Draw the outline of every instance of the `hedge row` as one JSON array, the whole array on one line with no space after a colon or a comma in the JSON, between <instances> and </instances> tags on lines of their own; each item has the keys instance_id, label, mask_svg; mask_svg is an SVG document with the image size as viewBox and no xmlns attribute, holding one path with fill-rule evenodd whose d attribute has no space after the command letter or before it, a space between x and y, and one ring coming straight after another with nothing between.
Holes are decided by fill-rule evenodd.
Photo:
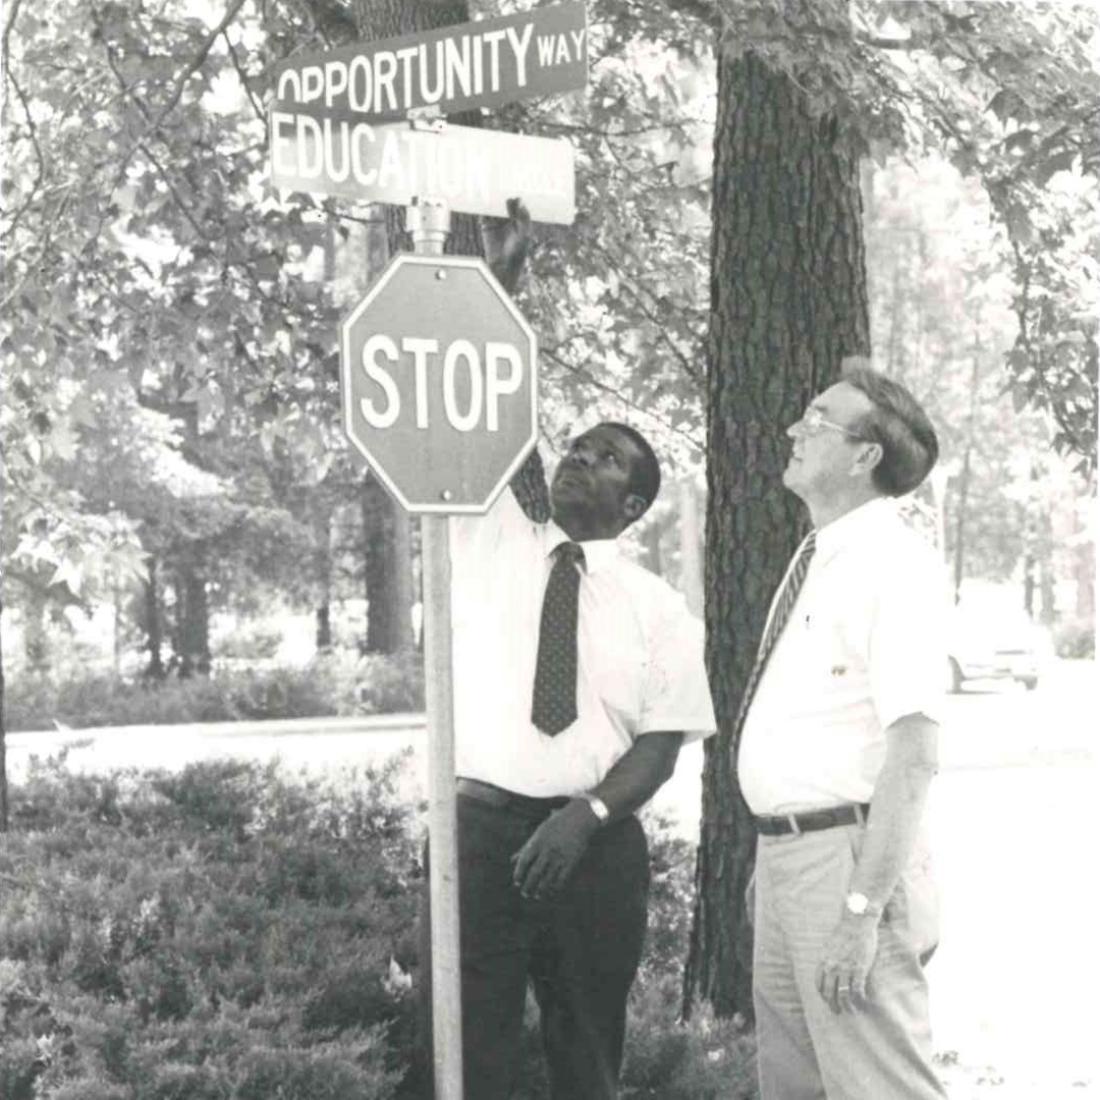
<instances>
[{"instance_id":1,"label":"hedge row","mask_svg":"<svg viewBox=\"0 0 1100 1100\"><path fill-rule=\"evenodd\" d=\"M55 729L58 724L74 728L125 725L205 722L406 712L423 709L422 657L418 652L394 656L322 657L305 666L239 670L219 669L209 676L167 680L129 679L113 674L89 674L60 680L22 675L10 679L5 688L6 728L13 730Z\"/></svg>"},{"instance_id":2,"label":"hedge row","mask_svg":"<svg viewBox=\"0 0 1100 1100\"><path fill-rule=\"evenodd\" d=\"M9 1100L407 1100L425 1095L414 1067L417 958L415 922L420 820L396 798L398 762L325 780L289 777L274 767L234 762L203 763L176 774L128 770L101 777L70 775L57 761L36 765L25 784L13 790L14 829L0 843L0 1097ZM731 1100L753 1096L751 1043L729 1026L700 1017L686 1028L675 1023L693 867L689 847L657 827L649 950L633 997L623 1100ZM526 1038L529 1059L520 1100L546 1098L534 1019Z\"/></svg>"}]
</instances>

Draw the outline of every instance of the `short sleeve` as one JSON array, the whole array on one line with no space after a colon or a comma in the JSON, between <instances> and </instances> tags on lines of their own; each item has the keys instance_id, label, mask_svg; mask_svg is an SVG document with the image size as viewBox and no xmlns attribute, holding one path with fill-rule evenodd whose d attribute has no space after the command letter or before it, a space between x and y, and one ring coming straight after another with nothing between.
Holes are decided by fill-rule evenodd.
<instances>
[{"instance_id":1,"label":"short sleeve","mask_svg":"<svg viewBox=\"0 0 1100 1100\"><path fill-rule=\"evenodd\" d=\"M946 637L947 613L946 583L942 568L932 551L922 545L893 559L888 573L881 578L873 603L868 658L872 699L883 730L908 714L921 713L936 721L940 720L946 681L947 659Z\"/></svg>"},{"instance_id":2,"label":"short sleeve","mask_svg":"<svg viewBox=\"0 0 1100 1100\"><path fill-rule=\"evenodd\" d=\"M663 731L683 731L685 742L702 738L715 732L716 725L705 665L703 623L689 612L681 596L670 591L667 604L655 621L650 638L641 712L637 728L639 734Z\"/></svg>"}]
</instances>

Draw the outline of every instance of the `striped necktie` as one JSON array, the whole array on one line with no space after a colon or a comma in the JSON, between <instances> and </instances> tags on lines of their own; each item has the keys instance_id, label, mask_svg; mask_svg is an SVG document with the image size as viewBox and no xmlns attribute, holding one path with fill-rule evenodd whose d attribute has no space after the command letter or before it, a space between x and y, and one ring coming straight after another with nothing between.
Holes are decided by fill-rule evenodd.
<instances>
[{"instance_id":1,"label":"striped necktie","mask_svg":"<svg viewBox=\"0 0 1100 1100\"><path fill-rule=\"evenodd\" d=\"M547 580L542 609L532 707L532 722L546 734L553 736L570 726L577 718L576 692L577 674L577 631L580 570L584 563L584 549L574 542L563 542L553 550L555 561Z\"/></svg>"},{"instance_id":2,"label":"striped necktie","mask_svg":"<svg viewBox=\"0 0 1100 1100\"><path fill-rule=\"evenodd\" d=\"M796 552L781 589L775 601L748 680L734 728L735 737L739 733L767 662L790 616L806 577L815 548L815 532L811 531L802 542Z\"/></svg>"}]
</instances>

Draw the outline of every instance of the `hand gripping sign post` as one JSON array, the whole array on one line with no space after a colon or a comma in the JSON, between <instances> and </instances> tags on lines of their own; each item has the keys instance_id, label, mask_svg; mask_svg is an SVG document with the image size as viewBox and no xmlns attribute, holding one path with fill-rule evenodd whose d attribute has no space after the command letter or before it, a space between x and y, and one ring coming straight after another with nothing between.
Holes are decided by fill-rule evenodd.
<instances>
[{"instance_id":1,"label":"hand gripping sign post","mask_svg":"<svg viewBox=\"0 0 1100 1100\"><path fill-rule=\"evenodd\" d=\"M425 619L425 672L428 713L431 924L435 1100L463 1100L461 1000L450 596L449 514L485 512L534 446L537 432L535 335L481 259L442 256L451 211L504 216L508 198L521 196L533 220L571 224L574 216L573 148L569 142L451 125L438 120L444 114L584 87L587 80L587 27L584 0L392 39L357 44L315 57L298 57L277 66L269 118L271 184L286 190L405 205L416 254L396 257L340 326L344 431L397 501L421 518Z\"/></svg>"}]
</instances>

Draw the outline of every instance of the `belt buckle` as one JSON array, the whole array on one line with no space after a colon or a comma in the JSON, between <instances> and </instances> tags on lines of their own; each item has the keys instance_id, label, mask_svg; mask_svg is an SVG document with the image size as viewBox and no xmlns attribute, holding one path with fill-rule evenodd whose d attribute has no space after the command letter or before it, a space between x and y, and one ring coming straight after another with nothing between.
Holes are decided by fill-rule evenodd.
<instances>
[{"instance_id":1,"label":"belt buckle","mask_svg":"<svg viewBox=\"0 0 1100 1100\"><path fill-rule=\"evenodd\" d=\"M787 813L786 817L793 835L798 836L802 835L802 831L797 820L797 816L793 813Z\"/></svg>"}]
</instances>

